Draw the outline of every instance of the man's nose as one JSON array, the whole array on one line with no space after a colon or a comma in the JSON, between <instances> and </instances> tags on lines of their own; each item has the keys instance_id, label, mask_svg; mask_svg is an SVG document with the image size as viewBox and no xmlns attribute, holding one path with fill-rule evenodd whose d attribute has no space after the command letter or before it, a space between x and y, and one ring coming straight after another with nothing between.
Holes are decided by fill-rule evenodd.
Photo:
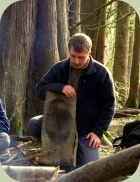
<instances>
[{"instance_id":1,"label":"man's nose","mask_svg":"<svg viewBox=\"0 0 140 182\"><path fill-rule=\"evenodd\" d=\"M79 64L79 59L77 58L75 58L75 62L74 60L75 64Z\"/></svg>"}]
</instances>

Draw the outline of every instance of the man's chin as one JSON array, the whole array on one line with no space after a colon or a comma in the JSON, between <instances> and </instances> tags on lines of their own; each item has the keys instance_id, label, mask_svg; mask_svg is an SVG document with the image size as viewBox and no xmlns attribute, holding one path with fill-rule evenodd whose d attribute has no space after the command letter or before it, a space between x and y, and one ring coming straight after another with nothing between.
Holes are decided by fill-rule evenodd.
<instances>
[{"instance_id":1,"label":"man's chin","mask_svg":"<svg viewBox=\"0 0 140 182\"><path fill-rule=\"evenodd\" d=\"M81 67L82 66L77 66L73 65L72 67L76 69L80 69Z\"/></svg>"}]
</instances>

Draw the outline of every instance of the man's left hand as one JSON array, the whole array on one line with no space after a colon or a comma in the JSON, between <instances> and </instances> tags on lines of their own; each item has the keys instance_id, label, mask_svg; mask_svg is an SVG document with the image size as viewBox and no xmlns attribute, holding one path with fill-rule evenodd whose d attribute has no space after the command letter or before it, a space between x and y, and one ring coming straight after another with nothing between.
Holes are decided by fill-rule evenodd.
<instances>
[{"instance_id":1,"label":"man's left hand","mask_svg":"<svg viewBox=\"0 0 140 182\"><path fill-rule=\"evenodd\" d=\"M101 143L101 139L95 134L92 132L88 133L88 135L86 137L86 139L89 139L90 137L89 145L90 147L95 148L99 148Z\"/></svg>"}]
</instances>

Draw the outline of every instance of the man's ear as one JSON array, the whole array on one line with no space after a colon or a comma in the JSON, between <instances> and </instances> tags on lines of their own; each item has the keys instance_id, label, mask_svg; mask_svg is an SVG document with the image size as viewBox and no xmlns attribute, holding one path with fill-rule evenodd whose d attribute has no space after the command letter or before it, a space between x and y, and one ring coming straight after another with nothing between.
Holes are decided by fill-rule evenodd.
<instances>
[{"instance_id":1,"label":"man's ear","mask_svg":"<svg viewBox=\"0 0 140 182\"><path fill-rule=\"evenodd\" d=\"M89 56L91 55L91 51L88 52Z\"/></svg>"}]
</instances>

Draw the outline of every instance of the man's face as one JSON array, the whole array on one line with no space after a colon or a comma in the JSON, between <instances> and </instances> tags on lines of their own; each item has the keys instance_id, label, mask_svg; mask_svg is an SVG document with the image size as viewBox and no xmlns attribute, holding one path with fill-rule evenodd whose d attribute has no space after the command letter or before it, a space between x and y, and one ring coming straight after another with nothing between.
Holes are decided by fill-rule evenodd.
<instances>
[{"instance_id":1,"label":"man's face","mask_svg":"<svg viewBox=\"0 0 140 182\"><path fill-rule=\"evenodd\" d=\"M70 59L71 66L76 69L80 69L81 68L85 65L89 58L89 56L91 52L84 51L79 53L80 52L75 52L74 48L73 47L72 45L69 49Z\"/></svg>"}]
</instances>

